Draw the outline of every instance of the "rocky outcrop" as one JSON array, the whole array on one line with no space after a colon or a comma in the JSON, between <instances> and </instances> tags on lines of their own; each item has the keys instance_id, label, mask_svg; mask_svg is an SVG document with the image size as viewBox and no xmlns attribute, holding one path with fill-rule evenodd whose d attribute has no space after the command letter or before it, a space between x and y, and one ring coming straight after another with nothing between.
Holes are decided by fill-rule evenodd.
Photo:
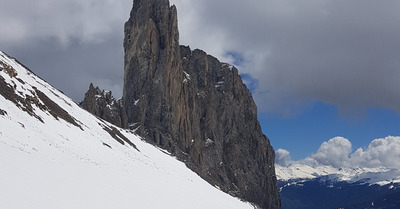
<instances>
[{"instance_id":1,"label":"rocky outcrop","mask_svg":"<svg viewBox=\"0 0 400 209\"><path fill-rule=\"evenodd\" d=\"M274 152L267 137L262 132L257 117L257 109L250 92L243 83L236 68L228 64L222 63L213 57L200 50L192 51L189 47L179 46L179 36L177 24L177 11L175 6L170 6L168 0L135 0L133 6L129 20L125 23L125 37L124 41L125 59L123 102L126 110L129 126L148 141L169 151L183 161L193 170L210 183L235 196L254 203L263 208L280 208L280 201L274 167Z\"/></svg>"},{"instance_id":2,"label":"rocky outcrop","mask_svg":"<svg viewBox=\"0 0 400 209\"><path fill-rule=\"evenodd\" d=\"M112 95L111 91L100 90L99 87L94 87L91 82L89 89L86 93L83 101L79 103L81 107L94 115L111 123L117 126L127 128L127 120L124 108L122 104L122 100L116 100Z\"/></svg>"}]
</instances>

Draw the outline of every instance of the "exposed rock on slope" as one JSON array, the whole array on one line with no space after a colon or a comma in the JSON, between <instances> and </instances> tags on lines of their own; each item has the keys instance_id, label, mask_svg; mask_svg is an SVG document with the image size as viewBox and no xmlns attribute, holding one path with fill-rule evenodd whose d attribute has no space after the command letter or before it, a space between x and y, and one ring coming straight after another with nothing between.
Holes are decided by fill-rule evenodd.
<instances>
[{"instance_id":1,"label":"exposed rock on slope","mask_svg":"<svg viewBox=\"0 0 400 209\"><path fill-rule=\"evenodd\" d=\"M100 90L99 87L94 88L93 84L90 84L89 89L86 93L83 101L79 105L86 110L91 113L117 126L122 127L127 127L127 121L125 111L122 104L122 100L116 100L112 95L111 91Z\"/></svg>"},{"instance_id":2,"label":"exposed rock on slope","mask_svg":"<svg viewBox=\"0 0 400 209\"><path fill-rule=\"evenodd\" d=\"M225 191L265 208L280 208L280 201L274 167L274 152L267 137L263 135L257 118L257 109L250 92L243 83L236 68L227 64L221 63L215 58L200 50L192 51L189 47L179 46L179 36L177 24L177 12L175 6L170 6L168 0L135 0L130 18L125 25L125 38L124 42L125 54L124 88L123 97L129 125L147 140L152 142L176 155L203 178Z\"/></svg>"}]
</instances>

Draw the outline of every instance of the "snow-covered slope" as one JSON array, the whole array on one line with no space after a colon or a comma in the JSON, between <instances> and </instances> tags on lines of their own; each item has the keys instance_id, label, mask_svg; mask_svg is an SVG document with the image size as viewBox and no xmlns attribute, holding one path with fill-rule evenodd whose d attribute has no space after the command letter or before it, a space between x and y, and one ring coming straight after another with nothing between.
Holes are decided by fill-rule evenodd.
<instances>
[{"instance_id":1,"label":"snow-covered slope","mask_svg":"<svg viewBox=\"0 0 400 209\"><path fill-rule=\"evenodd\" d=\"M39 208L120 208L252 208L251 204L245 203L226 194L204 181L182 163L161 150L144 142L134 134L116 127L93 116L79 107L70 99L25 68L15 60L0 51L0 208L28 208L32 209Z\"/></svg>"}]
</instances>

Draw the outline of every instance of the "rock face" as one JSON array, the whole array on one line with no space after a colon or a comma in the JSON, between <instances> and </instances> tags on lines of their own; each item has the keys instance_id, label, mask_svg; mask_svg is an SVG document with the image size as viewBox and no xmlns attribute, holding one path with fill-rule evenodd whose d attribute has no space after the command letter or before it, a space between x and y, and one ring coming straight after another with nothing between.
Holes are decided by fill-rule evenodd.
<instances>
[{"instance_id":1,"label":"rock face","mask_svg":"<svg viewBox=\"0 0 400 209\"><path fill-rule=\"evenodd\" d=\"M89 89L86 93L83 101L79 105L84 109L96 116L105 120L117 126L122 127L127 127L127 120L126 116L125 111L122 104L122 100L116 100L112 95L111 91L100 90L99 87L94 88L93 84L90 84Z\"/></svg>"},{"instance_id":2,"label":"rock face","mask_svg":"<svg viewBox=\"0 0 400 209\"><path fill-rule=\"evenodd\" d=\"M267 137L262 132L257 117L257 109L250 92L243 83L236 68L228 64L222 63L213 57L200 50L192 51L189 47L179 46L179 35L177 23L177 11L175 7L170 5L168 0L134 0L133 7L129 20L125 24L125 37L124 41L125 57L123 103L125 107L129 127L135 130L148 141L169 151L183 161L203 178L212 184L233 195L256 204L262 208L281 208L274 166L274 152Z\"/></svg>"}]
</instances>

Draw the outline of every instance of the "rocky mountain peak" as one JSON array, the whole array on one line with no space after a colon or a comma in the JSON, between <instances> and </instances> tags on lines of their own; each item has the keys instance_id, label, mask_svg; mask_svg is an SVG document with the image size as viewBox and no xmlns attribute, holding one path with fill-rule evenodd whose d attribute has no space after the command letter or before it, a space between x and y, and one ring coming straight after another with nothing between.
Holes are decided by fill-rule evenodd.
<instances>
[{"instance_id":1,"label":"rocky mountain peak","mask_svg":"<svg viewBox=\"0 0 400 209\"><path fill-rule=\"evenodd\" d=\"M126 109L129 121L146 121L146 124L153 124L150 126L159 126L151 122L159 119L151 117L157 114L150 114L138 111L148 102L152 104L163 104L148 110L158 114L166 108L172 108L177 106L176 97L171 102L168 95L163 94L169 91L159 91L159 89L169 90L179 93L181 88L177 81L182 79L182 68L180 63L179 50L179 36L177 22L177 12L175 7L169 5L169 1L163 0L140 0L134 2L130 18L125 24L125 37L124 41L125 55L125 69L123 98L125 103L131 107ZM150 102L146 96L149 89L155 94L150 97L152 97ZM169 100L161 102L163 99ZM168 125L163 123L162 126Z\"/></svg>"},{"instance_id":2,"label":"rocky mountain peak","mask_svg":"<svg viewBox=\"0 0 400 209\"><path fill-rule=\"evenodd\" d=\"M113 96L111 91L102 90L98 87L96 87L91 83L88 90L85 95L84 100L78 104L89 112L117 126L122 127L127 127L127 120L125 114L125 110L122 104L122 100L116 100Z\"/></svg>"},{"instance_id":3,"label":"rocky mountain peak","mask_svg":"<svg viewBox=\"0 0 400 209\"><path fill-rule=\"evenodd\" d=\"M263 208L281 208L274 166L274 152L267 137L261 132L261 128L257 119L257 109L250 92L244 84L236 68L228 64L219 62L216 58L200 50L192 50L187 46L180 46L177 22L177 11L175 7L170 5L168 0L135 0L133 6L129 20L125 24L125 37L124 41L125 59L123 101L129 126L148 141L169 151L211 184L217 186L222 190L240 198L254 203Z\"/></svg>"}]
</instances>

